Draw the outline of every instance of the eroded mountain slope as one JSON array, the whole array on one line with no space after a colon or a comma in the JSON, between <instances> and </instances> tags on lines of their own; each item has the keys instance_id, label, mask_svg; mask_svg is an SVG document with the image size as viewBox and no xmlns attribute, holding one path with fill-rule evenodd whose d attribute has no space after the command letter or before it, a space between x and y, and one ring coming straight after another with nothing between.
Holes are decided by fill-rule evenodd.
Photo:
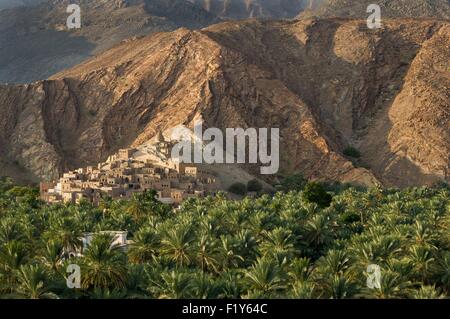
<instances>
[{"instance_id":1,"label":"eroded mountain slope","mask_svg":"<svg viewBox=\"0 0 450 319\"><path fill-rule=\"evenodd\" d=\"M8 2L7 10L0 6L0 83L28 83L46 78L66 68L71 67L94 55L98 54L126 39L158 32L174 30L179 27L200 28L219 22L223 19L236 19L254 17L277 18L295 17L308 1L302 0L283 0L279 1L267 0L213 0L209 1L185 0L32 0ZM69 3L80 5L81 29L67 29L66 21L70 14L66 12ZM26 7L25 4L34 4Z\"/></svg>"},{"instance_id":2,"label":"eroded mountain slope","mask_svg":"<svg viewBox=\"0 0 450 319\"><path fill-rule=\"evenodd\" d=\"M44 79L66 68L71 67L96 54L100 53L124 40L137 36L147 35L157 32L174 30L181 26L196 28L203 27L219 21L215 16L196 6L184 0L72 0L46 0L36 6L26 7L21 7L0 11L0 83L27 83ZM81 11L81 29L68 29L66 23L69 15L66 11L69 4L79 4Z\"/></svg>"},{"instance_id":3,"label":"eroded mountain slope","mask_svg":"<svg viewBox=\"0 0 450 319\"><path fill-rule=\"evenodd\" d=\"M267 18L279 19L282 18L293 18L300 12L306 8L308 8L318 0L187 0L222 18L227 19Z\"/></svg>"},{"instance_id":4,"label":"eroded mountain slope","mask_svg":"<svg viewBox=\"0 0 450 319\"><path fill-rule=\"evenodd\" d=\"M369 15L367 11L368 6L375 3L381 7L381 19L396 18L421 18L450 19L450 2L447 0L379 0L375 1L371 0L324 0L319 6L300 12L299 17L310 17L312 16L326 18L334 17L355 18L366 19Z\"/></svg>"},{"instance_id":5,"label":"eroded mountain slope","mask_svg":"<svg viewBox=\"0 0 450 319\"><path fill-rule=\"evenodd\" d=\"M36 177L52 178L62 170L96 163L122 147L144 143L158 132L181 124L190 125L195 117L202 117L208 127L281 127L281 155L283 172L302 172L306 177L356 182L371 185L379 181L389 185L405 185L427 183L448 178L449 149L448 72L449 25L445 22L402 20L389 21L383 30L368 30L363 21L329 19L282 22L247 21L222 23L200 31L182 29L125 42L97 57L44 81L26 85L0 87L1 112L0 123L0 142L9 164L15 161ZM342 154L347 145L354 145L362 151L362 160L355 164ZM414 104L405 103L403 99L414 99Z\"/></svg>"}]
</instances>

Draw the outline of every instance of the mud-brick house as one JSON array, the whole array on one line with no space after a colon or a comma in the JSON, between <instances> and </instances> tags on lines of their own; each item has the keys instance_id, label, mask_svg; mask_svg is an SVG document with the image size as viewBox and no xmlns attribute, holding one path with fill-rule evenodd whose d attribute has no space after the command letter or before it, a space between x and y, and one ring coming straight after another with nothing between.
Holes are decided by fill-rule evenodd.
<instances>
[{"instance_id":1,"label":"mud-brick house","mask_svg":"<svg viewBox=\"0 0 450 319\"><path fill-rule=\"evenodd\" d=\"M116 169L120 167L120 162L114 161L115 162L111 162L103 166L102 167L103 170L112 170Z\"/></svg>"},{"instance_id":2,"label":"mud-brick house","mask_svg":"<svg viewBox=\"0 0 450 319\"><path fill-rule=\"evenodd\" d=\"M82 182L79 180L74 180L70 181L64 180L66 181L61 181L61 192L64 193L68 193L76 191L81 191L82 189Z\"/></svg>"},{"instance_id":3,"label":"mud-brick house","mask_svg":"<svg viewBox=\"0 0 450 319\"><path fill-rule=\"evenodd\" d=\"M179 205L184 200L185 196L185 191L180 189L171 189L170 192L170 196L172 199L174 203L174 204Z\"/></svg>"},{"instance_id":4,"label":"mud-brick house","mask_svg":"<svg viewBox=\"0 0 450 319\"><path fill-rule=\"evenodd\" d=\"M71 203L75 202L75 196L76 192L64 192L60 195L62 196L62 201L65 203Z\"/></svg>"},{"instance_id":5,"label":"mud-brick house","mask_svg":"<svg viewBox=\"0 0 450 319\"><path fill-rule=\"evenodd\" d=\"M159 175L163 173L165 171L162 168L151 166L151 164L147 163L148 166L142 168L142 172L146 174L153 175Z\"/></svg>"},{"instance_id":6,"label":"mud-brick house","mask_svg":"<svg viewBox=\"0 0 450 319\"><path fill-rule=\"evenodd\" d=\"M163 189L157 190L158 199L171 198L171 189L169 188L167 189Z\"/></svg>"},{"instance_id":7,"label":"mud-brick house","mask_svg":"<svg viewBox=\"0 0 450 319\"><path fill-rule=\"evenodd\" d=\"M120 161L119 168L125 168L123 169L130 168L130 163L127 161L122 161L121 163Z\"/></svg>"},{"instance_id":8,"label":"mud-brick house","mask_svg":"<svg viewBox=\"0 0 450 319\"><path fill-rule=\"evenodd\" d=\"M110 185L117 185L121 184L122 180L121 178L117 177L108 177L107 180L107 184Z\"/></svg>"},{"instance_id":9,"label":"mud-brick house","mask_svg":"<svg viewBox=\"0 0 450 319\"><path fill-rule=\"evenodd\" d=\"M214 177L207 177L203 179L203 182L206 184L215 184L216 182L216 178Z\"/></svg>"},{"instance_id":10,"label":"mud-brick house","mask_svg":"<svg viewBox=\"0 0 450 319\"><path fill-rule=\"evenodd\" d=\"M170 159L169 161L169 165L175 170L179 173L177 174L184 175L185 173L185 169L188 165L189 164L178 162L180 161Z\"/></svg>"},{"instance_id":11,"label":"mud-brick house","mask_svg":"<svg viewBox=\"0 0 450 319\"><path fill-rule=\"evenodd\" d=\"M82 189L96 189L100 187L101 186L99 181L89 180L87 181L83 181L81 185Z\"/></svg>"},{"instance_id":12,"label":"mud-brick house","mask_svg":"<svg viewBox=\"0 0 450 319\"><path fill-rule=\"evenodd\" d=\"M171 186L171 182L169 180L165 179L154 183L155 189L160 190L170 190Z\"/></svg>"},{"instance_id":13,"label":"mud-brick house","mask_svg":"<svg viewBox=\"0 0 450 319\"><path fill-rule=\"evenodd\" d=\"M156 150L160 153L165 157L168 158L170 157L173 145L173 143L169 141L166 141L164 136L161 131L159 131L156 137L155 146L156 146Z\"/></svg>"},{"instance_id":14,"label":"mud-brick house","mask_svg":"<svg viewBox=\"0 0 450 319\"><path fill-rule=\"evenodd\" d=\"M193 191L195 188L195 184L193 182L187 181L189 182L180 182L178 187L183 190L189 192L189 191Z\"/></svg>"},{"instance_id":15,"label":"mud-brick house","mask_svg":"<svg viewBox=\"0 0 450 319\"><path fill-rule=\"evenodd\" d=\"M198 189L200 190L195 190L193 194L192 193L193 197L205 197L206 195L206 194L205 190L202 190Z\"/></svg>"},{"instance_id":16,"label":"mud-brick house","mask_svg":"<svg viewBox=\"0 0 450 319\"><path fill-rule=\"evenodd\" d=\"M128 161L129 159L133 157L133 155L136 151L136 149L132 148L128 148L130 149L120 149L117 154L117 159L120 160Z\"/></svg>"},{"instance_id":17,"label":"mud-brick house","mask_svg":"<svg viewBox=\"0 0 450 319\"><path fill-rule=\"evenodd\" d=\"M136 162L134 161L130 163L130 168L134 169L135 170L139 170L145 167L145 163L141 162Z\"/></svg>"},{"instance_id":18,"label":"mud-brick house","mask_svg":"<svg viewBox=\"0 0 450 319\"><path fill-rule=\"evenodd\" d=\"M92 166L87 166L86 169L87 174L90 174L95 173L93 172L99 170L97 169Z\"/></svg>"},{"instance_id":19,"label":"mud-brick house","mask_svg":"<svg viewBox=\"0 0 450 319\"><path fill-rule=\"evenodd\" d=\"M94 170L96 171L93 171L90 175L91 180L100 180L100 176L102 175L102 172L98 170Z\"/></svg>"},{"instance_id":20,"label":"mud-brick house","mask_svg":"<svg viewBox=\"0 0 450 319\"><path fill-rule=\"evenodd\" d=\"M41 196L48 193L49 191L50 190L55 188L56 184L57 183L51 182L41 182L40 185L40 192Z\"/></svg>"},{"instance_id":21,"label":"mud-brick house","mask_svg":"<svg viewBox=\"0 0 450 319\"><path fill-rule=\"evenodd\" d=\"M108 177L106 173L101 173L98 178L100 182L104 185L106 185L108 180Z\"/></svg>"},{"instance_id":22,"label":"mud-brick house","mask_svg":"<svg viewBox=\"0 0 450 319\"><path fill-rule=\"evenodd\" d=\"M79 174L76 172L67 172L69 173L64 173L62 177L62 180L75 180L79 179Z\"/></svg>"},{"instance_id":23,"label":"mud-brick house","mask_svg":"<svg viewBox=\"0 0 450 319\"><path fill-rule=\"evenodd\" d=\"M118 186L113 186L107 187L109 186L104 186L99 189L108 196L115 198L120 197L123 193L124 195L124 190L122 187Z\"/></svg>"},{"instance_id":24,"label":"mud-brick house","mask_svg":"<svg viewBox=\"0 0 450 319\"><path fill-rule=\"evenodd\" d=\"M155 182L157 182L161 180L161 176L159 175L155 175L157 176L144 174L142 176L141 183L146 184L151 184Z\"/></svg>"},{"instance_id":25,"label":"mud-brick house","mask_svg":"<svg viewBox=\"0 0 450 319\"><path fill-rule=\"evenodd\" d=\"M177 171L173 170L169 170L168 174L166 174L167 178L170 180L177 180L180 176L180 175Z\"/></svg>"},{"instance_id":26,"label":"mud-brick house","mask_svg":"<svg viewBox=\"0 0 450 319\"><path fill-rule=\"evenodd\" d=\"M72 193L72 203L76 203L78 204L83 200L90 202L92 202L92 198L91 195L93 194L93 190L89 190L91 189L87 190L86 190L75 192Z\"/></svg>"},{"instance_id":27,"label":"mud-brick house","mask_svg":"<svg viewBox=\"0 0 450 319\"><path fill-rule=\"evenodd\" d=\"M142 184L147 182L149 181L148 177L149 179L148 175L140 173L138 173L134 175L134 179L136 182L137 183Z\"/></svg>"},{"instance_id":28,"label":"mud-brick house","mask_svg":"<svg viewBox=\"0 0 450 319\"><path fill-rule=\"evenodd\" d=\"M118 167L114 169L113 168L112 172L115 176L120 177L124 177L126 175L130 175L132 174L132 170L129 168Z\"/></svg>"},{"instance_id":29,"label":"mud-brick house","mask_svg":"<svg viewBox=\"0 0 450 319\"><path fill-rule=\"evenodd\" d=\"M62 200L62 196L58 194L54 193L50 193L43 195L41 198L47 202L52 204L56 203L60 203Z\"/></svg>"},{"instance_id":30,"label":"mud-brick house","mask_svg":"<svg viewBox=\"0 0 450 319\"><path fill-rule=\"evenodd\" d=\"M202 169L201 167L197 166L186 166L185 169L185 175L188 176L198 179L205 178L211 175L209 174Z\"/></svg>"}]
</instances>

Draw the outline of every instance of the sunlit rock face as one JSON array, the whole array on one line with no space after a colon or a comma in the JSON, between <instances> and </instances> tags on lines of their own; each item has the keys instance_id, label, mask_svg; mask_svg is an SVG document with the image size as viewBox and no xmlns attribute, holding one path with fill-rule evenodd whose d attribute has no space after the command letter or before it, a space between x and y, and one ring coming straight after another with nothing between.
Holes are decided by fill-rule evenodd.
<instances>
[{"instance_id":1,"label":"sunlit rock face","mask_svg":"<svg viewBox=\"0 0 450 319\"><path fill-rule=\"evenodd\" d=\"M309 19L296 21L258 21L226 22L200 30L180 29L128 40L96 57L51 77L47 80L25 85L0 85L0 171L6 175L25 175L38 179L49 179L68 169L99 163L121 148L138 147L163 131L181 124L189 126L196 117L204 119L205 127L280 128L281 173L301 172L308 178L330 179L372 185L378 182L395 186L420 185L449 179L448 173L450 148L448 103L450 24L436 20L385 20L381 30L369 30L364 21L339 19ZM360 150L361 158L356 161L344 155L344 150L349 144ZM251 174L253 167L245 167Z\"/></svg>"}]
</instances>

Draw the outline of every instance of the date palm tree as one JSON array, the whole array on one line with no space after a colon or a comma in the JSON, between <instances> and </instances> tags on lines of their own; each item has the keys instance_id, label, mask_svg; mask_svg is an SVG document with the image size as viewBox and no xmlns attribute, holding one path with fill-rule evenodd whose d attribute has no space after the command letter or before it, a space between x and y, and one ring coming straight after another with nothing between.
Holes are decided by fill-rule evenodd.
<instances>
[{"instance_id":1,"label":"date palm tree","mask_svg":"<svg viewBox=\"0 0 450 319\"><path fill-rule=\"evenodd\" d=\"M282 290L286 287L279 268L275 261L269 258L259 258L249 270L245 271L245 276L246 282L250 291L259 295L269 297L273 294Z\"/></svg>"},{"instance_id":2,"label":"date palm tree","mask_svg":"<svg viewBox=\"0 0 450 319\"><path fill-rule=\"evenodd\" d=\"M242 256L244 265L251 265L252 262L258 254L257 249L258 251L258 245L257 240L253 232L247 229L243 229L238 232L234 237L236 241L236 246L237 250L236 253L240 256Z\"/></svg>"},{"instance_id":3,"label":"date palm tree","mask_svg":"<svg viewBox=\"0 0 450 319\"><path fill-rule=\"evenodd\" d=\"M217 247L217 257L221 270L227 270L231 268L238 268L240 264L244 261L243 257L237 253L238 249L238 243L234 237L222 235L220 239L219 243Z\"/></svg>"},{"instance_id":4,"label":"date palm tree","mask_svg":"<svg viewBox=\"0 0 450 319\"><path fill-rule=\"evenodd\" d=\"M55 294L49 290L47 276L44 269L39 265L22 265L19 270L17 275L18 285L15 291L16 297L27 299L55 299L59 297Z\"/></svg>"},{"instance_id":5,"label":"date palm tree","mask_svg":"<svg viewBox=\"0 0 450 319\"><path fill-rule=\"evenodd\" d=\"M407 271L401 272L395 272L390 269L384 269L381 273L380 284L380 288L371 289L367 287L364 287L361 292L361 296L365 298L374 299L393 299L408 298L411 292L412 283L408 280L407 275Z\"/></svg>"},{"instance_id":6,"label":"date palm tree","mask_svg":"<svg viewBox=\"0 0 450 319\"><path fill-rule=\"evenodd\" d=\"M346 299L353 298L358 292L356 284L352 279L347 277L343 275L333 275L326 278L326 280L322 282L322 293L323 293L322 297L336 299Z\"/></svg>"},{"instance_id":7,"label":"date palm tree","mask_svg":"<svg viewBox=\"0 0 450 319\"><path fill-rule=\"evenodd\" d=\"M4 243L9 242L14 240L18 241L23 240L26 238L25 234L25 230L21 222L12 218L5 218L0 220L0 243Z\"/></svg>"},{"instance_id":8,"label":"date palm tree","mask_svg":"<svg viewBox=\"0 0 450 319\"><path fill-rule=\"evenodd\" d=\"M127 281L126 292L126 297L130 299L143 299L148 298L146 291L148 284L148 277L146 276L145 269L146 266L141 264L130 264L128 267Z\"/></svg>"},{"instance_id":9,"label":"date palm tree","mask_svg":"<svg viewBox=\"0 0 450 319\"><path fill-rule=\"evenodd\" d=\"M66 256L71 252L77 251L81 248L82 244L81 239L82 233L79 228L79 224L72 218L61 217L57 217L50 222L50 230L45 233L43 237L48 240L54 240L58 241L63 244L64 252Z\"/></svg>"},{"instance_id":10,"label":"date palm tree","mask_svg":"<svg viewBox=\"0 0 450 319\"><path fill-rule=\"evenodd\" d=\"M13 240L4 244L0 248L0 274L1 284L0 289L8 293L12 292L14 288L17 283L17 273L22 265L23 265L28 261L29 257L29 251L27 246L22 242Z\"/></svg>"},{"instance_id":11,"label":"date palm tree","mask_svg":"<svg viewBox=\"0 0 450 319\"><path fill-rule=\"evenodd\" d=\"M139 196L135 195L131 201L128 204L125 211L131 216L132 216L135 221L139 220L149 212L148 205L145 203L139 200Z\"/></svg>"},{"instance_id":12,"label":"date palm tree","mask_svg":"<svg viewBox=\"0 0 450 319\"><path fill-rule=\"evenodd\" d=\"M420 281L425 282L433 266L435 260L432 253L430 247L414 245L409 248L409 252L406 259L412 265L413 269L412 269L417 279L422 280Z\"/></svg>"},{"instance_id":13,"label":"date palm tree","mask_svg":"<svg viewBox=\"0 0 450 319\"><path fill-rule=\"evenodd\" d=\"M191 293L193 298L198 299L215 299L220 298L224 296L224 288L223 283L219 280L213 279L213 276L203 272L201 273L196 273L192 278L190 283Z\"/></svg>"},{"instance_id":14,"label":"date palm tree","mask_svg":"<svg viewBox=\"0 0 450 319\"><path fill-rule=\"evenodd\" d=\"M312 299L316 298L316 290L315 286L316 286L313 282L307 281L295 281L292 285L290 292L289 291L288 297L294 299Z\"/></svg>"},{"instance_id":15,"label":"date palm tree","mask_svg":"<svg viewBox=\"0 0 450 319\"><path fill-rule=\"evenodd\" d=\"M433 267L432 270L433 273L432 278L433 278L441 285L443 289L447 294L447 296L450 292L450 252L446 251L444 251L439 253L439 258L437 258L436 262Z\"/></svg>"},{"instance_id":16,"label":"date palm tree","mask_svg":"<svg viewBox=\"0 0 450 319\"><path fill-rule=\"evenodd\" d=\"M418 290L414 290L410 295L411 298L416 299L444 299L446 295L441 294L436 288L435 286L421 286Z\"/></svg>"},{"instance_id":17,"label":"date palm tree","mask_svg":"<svg viewBox=\"0 0 450 319\"><path fill-rule=\"evenodd\" d=\"M116 288L120 289L125 287L127 278L126 257L121 247L119 247L113 244L113 238L108 234L97 234L92 240L92 241L84 252L81 268L81 284L83 289L92 288Z\"/></svg>"},{"instance_id":18,"label":"date palm tree","mask_svg":"<svg viewBox=\"0 0 450 319\"><path fill-rule=\"evenodd\" d=\"M347 252L342 250L330 250L328 253L317 261L317 267L316 271L321 277L331 275L333 276L338 275L345 275L348 271L352 263L351 258Z\"/></svg>"},{"instance_id":19,"label":"date palm tree","mask_svg":"<svg viewBox=\"0 0 450 319\"><path fill-rule=\"evenodd\" d=\"M0 298L211 298L448 298L450 291L450 187L444 186L403 189L360 189L344 186L329 186L327 191L334 194L332 206L323 208L305 201L301 192L278 193L274 195L239 201L229 200L222 195L185 201L179 209L173 210L158 202L151 193L140 195L131 200L111 200L105 203L106 213L88 203L47 205L36 200L36 191L21 187L17 188L0 178ZM82 256L69 258L68 252L80 251L82 232L96 233L102 230L127 230L132 243L126 249L113 245L111 236L99 233L87 246ZM68 289L65 279L68 264L78 264L81 268L81 289ZM380 266L380 283L369 289L368 266L373 264Z\"/></svg>"},{"instance_id":20,"label":"date palm tree","mask_svg":"<svg viewBox=\"0 0 450 319\"><path fill-rule=\"evenodd\" d=\"M332 230L331 232L328 216L320 214L321 215L315 215L306 223L304 231L304 239L313 247L316 252L320 252L323 247L329 244L333 237Z\"/></svg>"},{"instance_id":21,"label":"date palm tree","mask_svg":"<svg viewBox=\"0 0 450 319\"><path fill-rule=\"evenodd\" d=\"M197 264L200 268L202 272L209 270L218 271L218 261L216 255L217 255L216 251L217 244L214 238L211 234L204 232L197 239L193 249L193 253Z\"/></svg>"},{"instance_id":22,"label":"date palm tree","mask_svg":"<svg viewBox=\"0 0 450 319\"><path fill-rule=\"evenodd\" d=\"M100 299L104 300L111 299L121 299L126 298L127 294L126 290L121 289L117 289L101 288L97 287L88 293L89 298L94 299Z\"/></svg>"},{"instance_id":23,"label":"date palm tree","mask_svg":"<svg viewBox=\"0 0 450 319\"><path fill-rule=\"evenodd\" d=\"M152 261L158 255L161 245L161 239L158 233L149 227L145 227L136 232L133 241L128 250L128 258L131 263L140 264Z\"/></svg>"},{"instance_id":24,"label":"date palm tree","mask_svg":"<svg viewBox=\"0 0 450 319\"><path fill-rule=\"evenodd\" d=\"M193 257L192 244L195 238L194 233L192 226L185 223L180 224L165 230L161 241L162 245L161 253L181 267L191 264Z\"/></svg>"},{"instance_id":25,"label":"date palm tree","mask_svg":"<svg viewBox=\"0 0 450 319\"><path fill-rule=\"evenodd\" d=\"M190 274L179 269L177 270L173 270L169 272L165 272L161 273L158 280L150 280L150 284L148 290L159 299L185 299L191 297L191 282L192 278Z\"/></svg>"},{"instance_id":26,"label":"date palm tree","mask_svg":"<svg viewBox=\"0 0 450 319\"><path fill-rule=\"evenodd\" d=\"M63 263L64 259L63 252L64 254L64 245L57 240L51 240L46 243L44 248L42 251L41 255L38 259L44 267L53 272L57 272Z\"/></svg>"},{"instance_id":27,"label":"date palm tree","mask_svg":"<svg viewBox=\"0 0 450 319\"><path fill-rule=\"evenodd\" d=\"M263 240L259 246L262 256L270 255L277 259L282 260L286 258L291 259L296 251L294 248L295 240L293 235L291 231L282 227L278 227L268 232L267 231L263 233Z\"/></svg>"},{"instance_id":28,"label":"date palm tree","mask_svg":"<svg viewBox=\"0 0 450 319\"><path fill-rule=\"evenodd\" d=\"M133 217L136 222L140 220L144 217L150 214L156 214L154 215L164 216L168 210L168 206L161 203L157 200L157 195L156 191L152 190L137 194L135 194L132 199L127 205L126 212Z\"/></svg>"},{"instance_id":29,"label":"date palm tree","mask_svg":"<svg viewBox=\"0 0 450 319\"><path fill-rule=\"evenodd\" d=\"M312 273L312 269L311 260L308 258L296 258L290 262L289 269L287 273L290 278L295 282L302 282L307 280L310 279Z\"/></svg>"}]
</instances>

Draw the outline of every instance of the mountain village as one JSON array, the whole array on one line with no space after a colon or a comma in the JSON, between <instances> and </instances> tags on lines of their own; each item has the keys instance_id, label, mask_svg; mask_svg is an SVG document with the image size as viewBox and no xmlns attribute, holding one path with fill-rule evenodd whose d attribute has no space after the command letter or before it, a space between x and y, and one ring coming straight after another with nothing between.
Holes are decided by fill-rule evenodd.
<instances>
[{"instance_id":1,"label":"mountain village","mask_svg":"<svg viewBox=\"0 0 450 319\"><path fill-rule=\"evenodd\" d=\"M157 135L155 143L139 149L132 148L122 149L108 158L106 162L99 163L97 167L91 166L64 173L59 180L51 182L40 182L40 189L41 199L49 203L78 203L84 200L97 205L102 198L109 197L113 199L129 199L136 193L140 193L150 190L156 190L159 201L171 205L178 206L183 200L194 197L204 197L208 195L213 195L221 189L220 181L212 174L208 172L199 164L186 164L172 159L170 155L173 143L166 140L161 132Z\"/></svg>"}]
</instances>

